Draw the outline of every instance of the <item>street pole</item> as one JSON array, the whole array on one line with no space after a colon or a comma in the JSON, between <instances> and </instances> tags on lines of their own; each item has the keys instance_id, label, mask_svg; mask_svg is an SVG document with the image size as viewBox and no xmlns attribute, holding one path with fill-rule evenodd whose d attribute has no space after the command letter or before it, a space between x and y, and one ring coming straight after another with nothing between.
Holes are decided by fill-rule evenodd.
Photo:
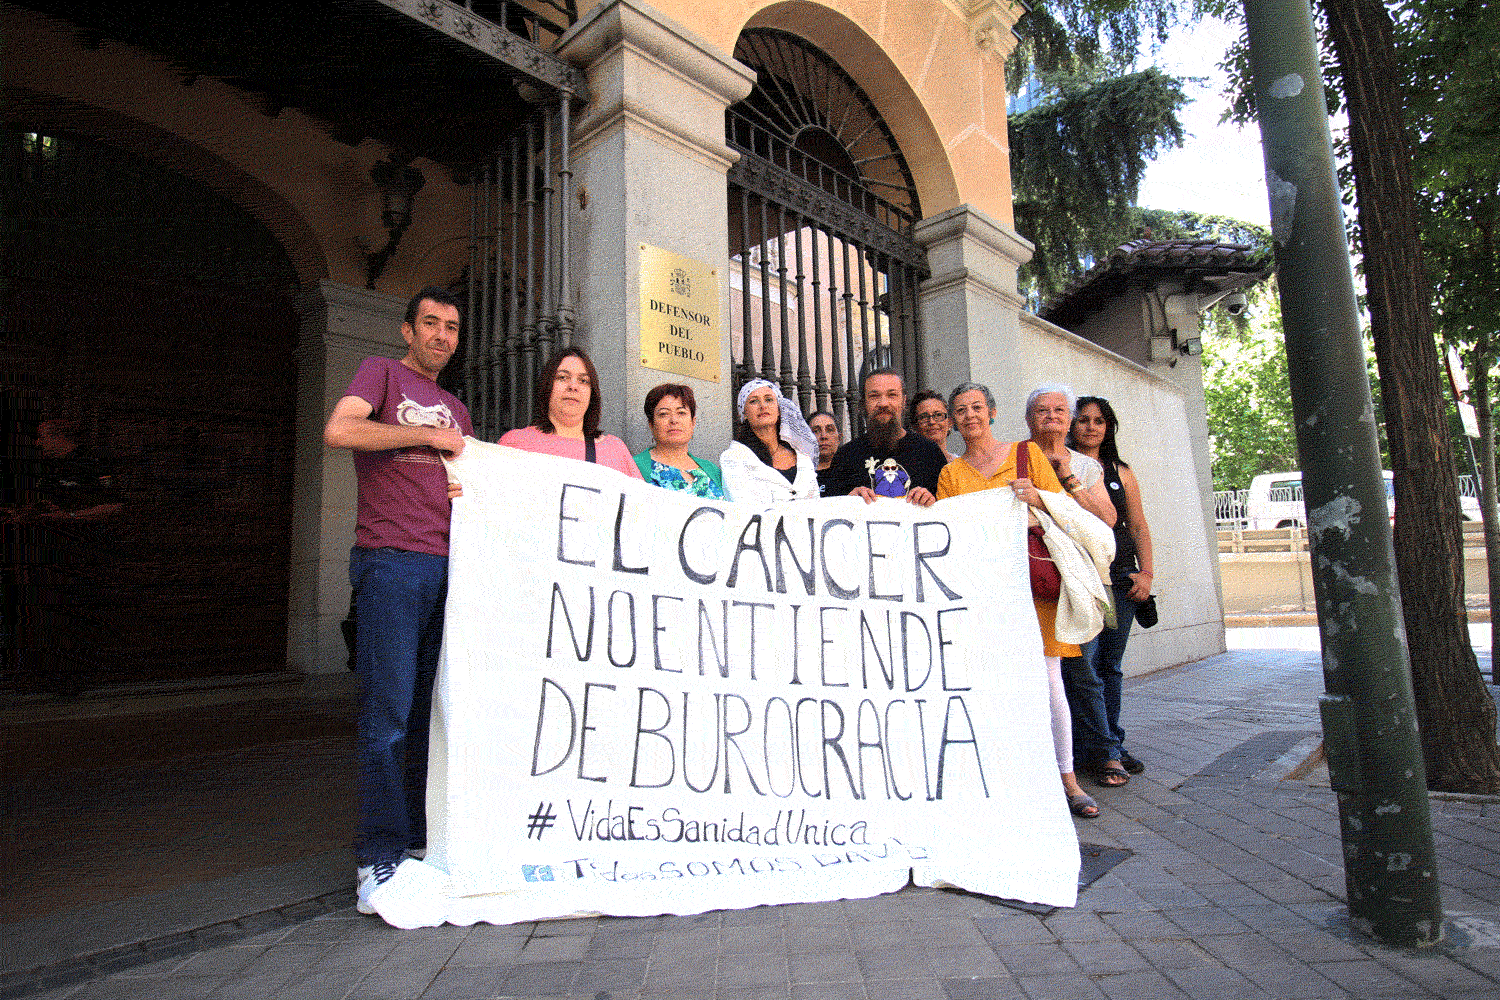
<instances>
[{"instance_id":1,"label":"street pole","mask_svg":"<svg viewBox=\"0 0 1500 1000\"><path fill-rule=\"evenodd\" d=\"M1394 946L1431 945L1442 937L1442 915L1427 795L1374 416L1332 151L1309 0L1246 0L1252 79L1262 135L1290 381L1306 508L1327 695L1319 699L1331 782L1339 800L1350 922L1355 929Z\"/></svg>"}]
</instances>

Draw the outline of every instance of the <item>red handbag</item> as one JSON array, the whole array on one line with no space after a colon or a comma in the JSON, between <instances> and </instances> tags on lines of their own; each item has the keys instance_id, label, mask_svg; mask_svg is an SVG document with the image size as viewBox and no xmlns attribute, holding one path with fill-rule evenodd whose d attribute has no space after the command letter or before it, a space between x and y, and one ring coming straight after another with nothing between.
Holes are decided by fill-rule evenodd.
<instances>
[{"instance_id":1,"label":"red handbag","mask_svg":"<svg viewBox=\"0 0 1500 1000\"><path fill-rule=\"evenodd\" d=\"M1027 545L1032 597L1036 600L1048 603L1058 602L1061 592L1061 575L1045 544L1043 529L1039 526L1028 526ZM1016 444L1017 478L1029 478L1029 441L1021 441Z\"/></svg>"}]
</instances>

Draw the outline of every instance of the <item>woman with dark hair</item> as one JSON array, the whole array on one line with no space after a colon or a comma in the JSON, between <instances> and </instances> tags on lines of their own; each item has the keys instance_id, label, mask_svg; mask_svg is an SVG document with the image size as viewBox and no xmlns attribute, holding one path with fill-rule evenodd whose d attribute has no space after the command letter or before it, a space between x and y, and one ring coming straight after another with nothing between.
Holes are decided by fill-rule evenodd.
<instances>
[{"instance_id":1,"label":"woman with dark hair","mask_svg":"<svg viewBox=\"0 0 1500 1000\"><path fill-rule=\"evenodd\" d=\"M815 464L818 448L816 438L794 403L780 396L772 383L763 379L752 379L741 388L737 402L741 423L734 440L720 457L725 486L736 501L763 505L793 499L813 499L819 496Z\"/></svg>"},{"instance_id":2,"label":"woman with dark hair","mask_svg":"<svg viewBox=\"0 0 1500 1000\"><path fill-rule=\"evenodd\" d=\"M1144 516L1139 484L1132 470L1119 456L1116 441L1118 420L1109 402L1101 397L1080 397L1067 443L1079 452L1099 461L1104 469L1104 481L1119 517L1114 527L1117 553L1110 567L1117 621L1113 628L1107 626L1094 641L1083 648L1083 658L1101 686L1107 725L1107 744L1118 749L1120 765L1128 774L1140 774L1145 766L1123 748L1125 734L1119 723L1122 682L1121 663L1138 605L1150 598L1153 580L1154 554L1150 532Z\"/></svg>"},{"instance_id":3,"label":"woman with dark hair","mask_svg":"<svg viewBox=\"0 0 1500 1000\"><path fill-rule=\"evenodd\" d=\"M687 492L700 497L725 500L730 499L723 486L722 475L717 465L688 452L695 430L696 402L692 388L684 384L661 384L649 391L644 402L644 411L656 444L636 455L634 460L646 482L668 489Z\"/></svg>"},{"instance_id":4,"label":"woman with dark hair","mask_svg":"<svg viewBox=\"0 0 1500 1000\"><path fill-rule=\"evenodd\" d=\"M639 469L622 440L598 430L602 407L597 390L598 379L594 365L581 348L569 347L555 354L539 373L535 390L533 418L530 426L509 431L500 438L499 444L527 451L593 462L613 468L633 478L642 479Z\"/></svg>"},{"instance_id":5,"label":"woman with dark hair","mask_svg":"<svg viewBox=\"0 0 1500 1000\"><path fill-rule=\"evenodd\" d=\"M911 403L907 426L911 430L932 441L941 449L947 462L953 461L955 457L947 447L948 438L953 426L950 417L948 405L940 394L930 389L924 389L915 394Z\"/></svg>"}]
</instances>

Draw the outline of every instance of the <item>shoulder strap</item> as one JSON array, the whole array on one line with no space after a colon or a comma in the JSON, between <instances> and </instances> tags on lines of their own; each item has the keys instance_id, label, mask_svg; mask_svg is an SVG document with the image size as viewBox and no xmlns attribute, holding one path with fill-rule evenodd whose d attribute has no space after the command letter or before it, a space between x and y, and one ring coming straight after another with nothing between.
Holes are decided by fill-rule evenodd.
<instances>
[{"instance_id":1,"label":"shoulder strap","mask_svg":"<svg viewBox=\"0 0 1500 1000\"><path fill-rule=\"evenodd\" d=\"M1029 441L1024 440L1015 442L1016 466L1016 478L1022 478L1029 479Z\"/></svg>"},{"instance_id":2,"label":"shoulder strap","mask_svg":"<svg viewBox=\"0 0 1500 1000\"><path fill-rule=\"evenodd\" d=\"M596 441L592 438L586 438L585 443L585 460L590 463L597 463L596 450Z\"/></svg>"}]
</instances>

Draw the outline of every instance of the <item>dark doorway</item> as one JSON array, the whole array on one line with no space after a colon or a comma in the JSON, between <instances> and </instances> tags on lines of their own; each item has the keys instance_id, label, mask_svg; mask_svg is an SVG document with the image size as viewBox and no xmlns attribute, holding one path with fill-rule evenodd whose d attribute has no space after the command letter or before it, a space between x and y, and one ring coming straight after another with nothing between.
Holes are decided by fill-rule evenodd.
<instances>
[{"instance_id":1,"label":"dark doorway","mask_svg":"<svg viewBox=\"0 0 1500 1000\"><path fill-rule=\"evenodd\" d=\"M295 275L276 239L249 214L202 184L122 151L79 137L11 127L1 132L6 227L0 369L5 399L4 551L5 655L0 688L70 693L119 683L174 681L284 669L294 426L296 316L291 304Z\"/></svg>"}]
</instances>

